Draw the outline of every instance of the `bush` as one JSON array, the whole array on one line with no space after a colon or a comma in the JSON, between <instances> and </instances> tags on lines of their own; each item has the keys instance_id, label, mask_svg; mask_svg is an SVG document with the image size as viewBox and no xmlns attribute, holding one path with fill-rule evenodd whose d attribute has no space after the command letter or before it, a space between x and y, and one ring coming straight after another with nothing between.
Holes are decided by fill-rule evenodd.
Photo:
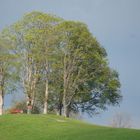
<instances>
[{"instance_id":1,"label":"bush","mask_svg":"<svg viewBox=\"0 0 140 140\"><path fill-rule=\"evenodd\" d=\"M15 101L10 109L9 109L5 112L9 113L13 110L23 110L23 113L27 113L27 105L26 100L21 100L23 101ZM34 114L39 114L40 112L40 111L39 107L35 106L34 105L32 112Z\"/></svg>"}]
</instances>

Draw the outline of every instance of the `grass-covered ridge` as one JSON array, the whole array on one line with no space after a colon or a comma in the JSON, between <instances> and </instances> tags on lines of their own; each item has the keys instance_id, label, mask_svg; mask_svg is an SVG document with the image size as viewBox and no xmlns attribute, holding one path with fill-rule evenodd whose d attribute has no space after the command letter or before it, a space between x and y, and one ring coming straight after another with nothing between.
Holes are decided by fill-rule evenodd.
<instances>
[{"instance_id":1,"label":"grass-covered ridge","mask_svg":"<svg viewBox=\"0 0 140 140\"><path fill-rule=\"evenodd\" d=\"M106 127L97 126L84 123L85 122L76 121L78 120L67 119L53 115L3 115L5 116L0 116L0 140L140 140L140 130L126 129L118 129Z\"/></svg>"}]
</instances>

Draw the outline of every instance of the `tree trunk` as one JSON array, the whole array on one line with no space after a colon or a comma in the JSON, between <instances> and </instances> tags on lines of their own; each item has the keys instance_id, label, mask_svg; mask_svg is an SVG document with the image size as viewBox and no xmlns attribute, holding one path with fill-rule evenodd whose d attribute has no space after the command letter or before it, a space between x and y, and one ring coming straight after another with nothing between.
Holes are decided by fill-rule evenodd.
<instances>
[{"instance_id":1,"label":"tree trunk","mask_svg":"<svg viewBox=\"0 0 140 140\"><path fill-rule=\"evenodd\" d=\"M3 113L3 93L1 88L0 90L0 115L4 114Z\"/></svg>"},{"instance_id":2,"label":"tree trunk","mask_svg":"<svg viewBox=\"0 0 140 140\"><path fill-rule=\"evenodd\" d=\"M31 96L28 95L27 100L27 114L31 114L32 108L32 100Z\"/></svg>"},{"instance_id":3,"label":"tree trunk","mask_svg":"<svg viewBox=\"0 0 140 140\"><path fill-rule=\"evenodd\" d=\"M67 105L63 102L64 109L64 113L63 111L64 114L63 114L65 118L66 117L69 117L69 109Z\"/></svg>"},{"instance_id":4,"label":"tree trunk","mask_svg":"<svg viewBox=\"0 0 140 140\"><path fill-rule=\"evenodd\" d=\"M68 117L68 113L67 100L67 96L66 98L67 94L66 96L67 90L67 85L68 87L67 83L68 85L67 80L67 68L66 64L67 66L66 59L66 55L65 53L64 62L64 70L63 83L64 81L63 86L64 86L63 89L64 87L63 96L63 113L64 117Z\"/></svg>"},{"instance_id":5,"label":"tree trunk","mask_svg":"<svg viewBox=\"0 0 140 140\"><path fill-rule=\"evenodd\" d=\"M64 87L63 101L63 110L64 112L63 113L64 117L69 117L69 111L66 98L66 91Z\"/></svg>"},{"instance_id":6,"label":"tree trunk","mask_svg":"<svg viewBox=\"0 0 140 140\"><path fill-rule=\"evenodd\" d=\"M37 68L35 67L34 77L31 85L31 91L32 99L31 103L32 107L32 111L34 111L35 105L35 92L37 80L37 75L36 77L37 73Z\"/></svg>"},{"instance_id":7,"label":"tree trunk","mask_svg":"<svg viewBox=\"0 0 140 140\"><path fill-rule=\"evenodd\" d=\"M67 106L64 106L64 117L69 117L69 115Z\"/></svg>"},{"instance_id":8,"label":"tree trunk","mask_svg":"<svg viewBox=\"0 0 140 140\"><path fill-rule=\"evenodd\" d=\"M4 78L3 74L4 76L3 72L3 68L1 66L0 71L0 115L4 114L3 113L3 109L4 99L3 101L4 97L4 93L3 89L4 85Z\"/></svg>"},{"instance_id":9,"label":"tree trunk","mask_svg":"<svg viewBox=\"0 0 140 140\"><path fill-rule=\"evenodd\" d=\"M47 114L48 112L48 79L46 79L46 86L45 95L44 108L43 114Z\"/></svg>"},{"instance_id":10,"label":"tree trunk","mask_svg":"<svg viewBox=\"0 0 140 140\"><path fill-rule=\"evenodd\" d=\"M63 106L61 102L59 105L59 114L61 117L62 113L62 108Z\"/></svg>"},{"instance_id":11,"label":"tree trunk","mask_svg":"<svg viewBox=\"0 0 140 140\"><path fill-rule=\"evenodd\" d=\"M63 102L63 95L64 94L60 93L58 102L57 111L59 113L57 113L60 117L62 114Z\"/></svg>"},{"instance_id":12,"label":"tree trunk","mask_svg":"<svg viewBox=\"0 0 140 140\"><path fill-rule=\"evenodd\" d=\"M48 88L48 65L47 63L46 69L47 73L46 84L45 94L44 107L43 114L47 114L48 112L48 97L49 93Z\"/></svg>"}]
</instances>

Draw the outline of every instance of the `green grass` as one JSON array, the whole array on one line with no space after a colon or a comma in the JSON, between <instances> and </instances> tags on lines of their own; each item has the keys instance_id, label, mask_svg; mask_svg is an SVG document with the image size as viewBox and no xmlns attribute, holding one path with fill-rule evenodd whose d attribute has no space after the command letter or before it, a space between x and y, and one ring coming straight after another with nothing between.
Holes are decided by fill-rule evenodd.
<instances>
[{"instance_id":1,"label":"green grass","mask_svg":"<svg viewBox=\"0 0 140 140\"><path fill-rule=\"evenodd\" d=\"M140 140L140 130L126 129L118 129L106 127L97 126L85 123L80 121L69 119L67 119L53 115L2 115L4 116L0 116L0 140Z\"/></svg>"}]
</instances>

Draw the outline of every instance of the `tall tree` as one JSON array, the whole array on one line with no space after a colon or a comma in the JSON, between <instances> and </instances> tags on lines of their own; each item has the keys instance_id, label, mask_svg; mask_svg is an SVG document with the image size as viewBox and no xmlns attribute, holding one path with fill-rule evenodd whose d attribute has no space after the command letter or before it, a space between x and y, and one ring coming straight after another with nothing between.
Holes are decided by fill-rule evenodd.
<instances>
[{"instance_id":1,"label":"tall tree","mask_svg":"<svg viewBox=\"0 0 140 140\"><path fill-rule=\"evenodd\" d=\"M49 73L50 69L49 67L51 63L52 59L51 55L52 55L55 37L54 33L54 26L58 24L57 23L61 21L61 19L51 15L42 13L40 12L31 12L23 17L23 19L19 21L10 27L10 31L12 35L15 40L18 52L21 56L21 61L22 65L21 70L21 78L23 82L23 87L28 99L27 103L29 106L29 111L27 112L31 112L31 107L34 107L35 102L36 98L36 89L39 78L43 75L42 81L43 80L46 84L45 83L44 97L44 114L47 114L49 89Z\"/></svg>"},{"instance_id":2,"label":"tall tree","mask_svg":"<svg viewBox=\"0 0 140 140\"><path fill-rule=\"evenodd\" d=\"M121 97L120 90L120 85L118 73L110 68L108 63L106 51L93 36L89 31L86 25L80 22L69 21L65 21L57 17L39 12L31 12L23 17L23 19L11 26L8 30L7 34L15 44L16 48L16 52L21 56L19 60L21 64L20 75L24 90L29 99L28 98L28 103L29 107L33 107L39 101L43 108L44 115L48 112L48 109L59 112L60 116L63 113L64 116L69 117L70 112L76 112L80 111L85 112L91 114L95 112L100 109L106 109L108 105L115 105L120 103ZM32 111L30 109L28 112Z\"/></svg>"},{"instance_id":3,"label":"tall tree","mask_svg":"<svg viewBox=\"0 0 140 140\"><path fill-rule=\"evenodd\" d=\"M78 22L68 21L64 21L66 22L61 23L58 27L61 37L60 36L61 39L59 48L61 49L63 56L62 62L63 68L63 104L64 116L69 117L70 110L71 111L79 111L82 109L83 112L89 112L87 113L94 112L97 106L97 108L105 109L105 105L108 104L117 104L121 98L121 96L119 92L120 85L118 77L118 75L111 70L108 65L106 57L106 53L105 51L96 40L88 30L85 24Z\"/></svg>"},{"instance_id":4,"label":"tall tree","mask_svg":"<svg viewBox=\"0 0 140 140\"><path fill-rule=\"evenodd\" d=\"M10 43L6 40L4 40L1 36L0 39L0 115L4 114L3 113L4 100L4 96L9 90L9 92L15 89L17 76L17 72L16 68L17 64L15 62L16 58L17 60L17 55L13 53L13 48Z\"/></svg>"},{"instance_id":5,"label":"tall tree","mask_svg":"<svg viewBox=\"0 0 140 140\"><path fill-rule=\"evenodd\" d=\"M5 78L4 80L5 76L5 73L4 64L6 60L5 56L1 53L4 53L4 46L5 46L2 41L1 39L0 41L0 115L4 114L3 113L3 109L4 99L4 87L5 81L4 83Z\"/></svg>"}]
</instances>

